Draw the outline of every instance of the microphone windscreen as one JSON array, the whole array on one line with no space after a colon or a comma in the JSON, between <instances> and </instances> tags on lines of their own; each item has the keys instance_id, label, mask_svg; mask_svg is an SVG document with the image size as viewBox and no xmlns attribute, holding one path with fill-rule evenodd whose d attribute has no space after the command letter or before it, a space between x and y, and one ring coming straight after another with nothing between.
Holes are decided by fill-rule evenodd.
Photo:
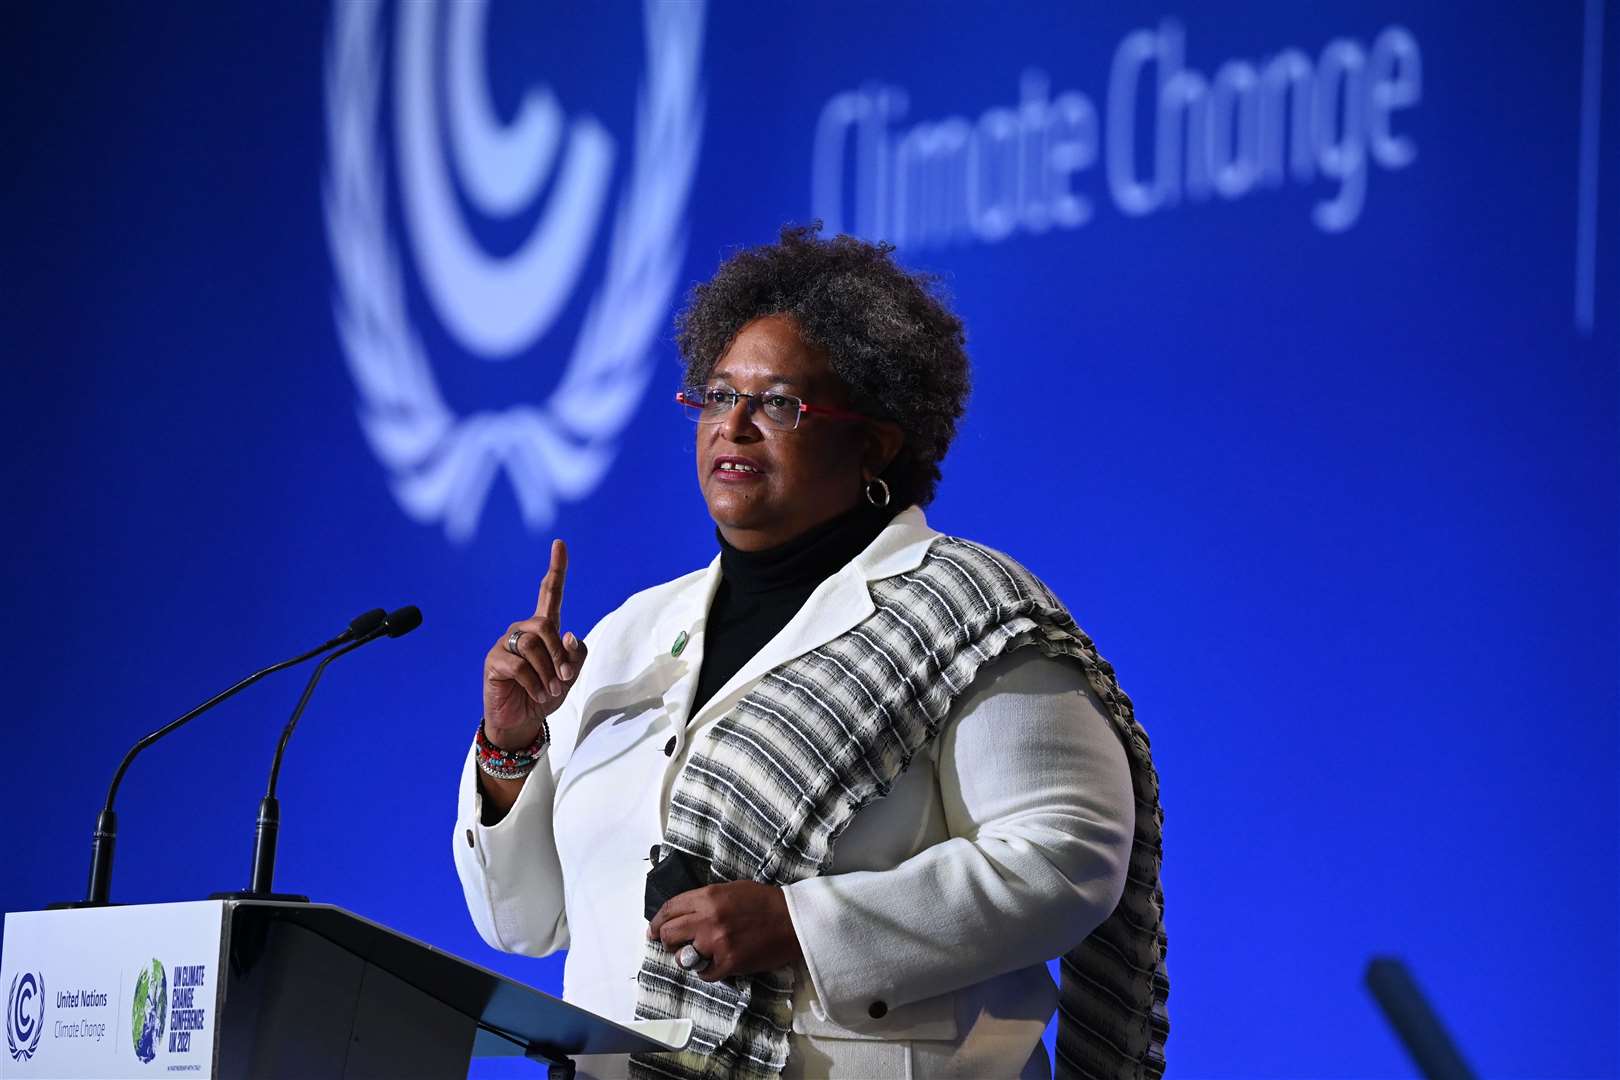
<instances>
[{"instance_id":1,"label":"microphone windscreen","mask_svg":"<svg viewBox=\"0 0 1620 1080\"><path fill-rule=\"evenodd\" d=\"M418 607L414 605L407 605L389 613L386 618L386 631L388 636L397 638L417 628L422 622L422 615Z\"/></svg>"},{"instance_id":2,"label":"microphone windscreen","mask_svg":"<svg viewBox=\"0 0 1620 1080\"><path fill-rule=\"evenodd\" d=\"M379 607L365 612L355 617L349 624L348 630L350 638L359 638L367 636L382 626L387 617L386 612Z\"/></svg>"}]
</instances>

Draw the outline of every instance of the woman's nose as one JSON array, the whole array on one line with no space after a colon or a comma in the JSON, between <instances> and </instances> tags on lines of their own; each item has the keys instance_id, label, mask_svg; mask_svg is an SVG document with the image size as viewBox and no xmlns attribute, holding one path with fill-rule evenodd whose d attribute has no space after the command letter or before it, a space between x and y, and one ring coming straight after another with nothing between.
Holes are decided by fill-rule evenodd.
<instances>
[{"instance_id":1,"label":"woman's nose","mask_svg":"<svg viewBox=\"0 0 1620 1080\"><path fill-rule=\"evenodd\" d=\"M759 431L754 419L755 398L739 396L734 404L719 423L721 434L731 441L747 441L759 437Z\"/></svg>"}]
</instances>

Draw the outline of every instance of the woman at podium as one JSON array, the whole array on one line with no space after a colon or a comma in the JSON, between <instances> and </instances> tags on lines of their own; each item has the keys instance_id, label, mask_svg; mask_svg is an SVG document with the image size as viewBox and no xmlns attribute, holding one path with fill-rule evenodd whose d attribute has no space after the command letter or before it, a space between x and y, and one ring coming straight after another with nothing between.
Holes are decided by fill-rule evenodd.
<instances>
[{"instance_id":1,"label":"woman at podium","mask_svg":"<svg viewBox=\"0 0 1620 1080\"><path fill-rule=\"evenodd\" d=\"M579 1063L586 1075L797 1077L1051 1076L1041 1033L1060 1003L1057 1075L1158 1076L1167 1028L1157 786L1146 737L1107 663L1052 592L1011 557L930 528L924 516L970 391L962 327L925 278L898 267L886 246L789 227L775 243L735 253L691 297L676 326L687 373L676 403L694 420L698 488L716 525L719 554L707 567L632 596L580 640L563 626L567 550L555 542L535 612L504 629L484 658L482 719L461 782L454 857L475 925L492 947L536 956L567 948L563 996L611 1019L691 1017L695 1033L683 1053ZM1037 460L1009 445L1005 467L1067 473L1067 463ZM1058 422L1062 411L1025 387L1031 423ZM1061 993L1045 962L1063 956Z\"/></svg>"}]
</instances>

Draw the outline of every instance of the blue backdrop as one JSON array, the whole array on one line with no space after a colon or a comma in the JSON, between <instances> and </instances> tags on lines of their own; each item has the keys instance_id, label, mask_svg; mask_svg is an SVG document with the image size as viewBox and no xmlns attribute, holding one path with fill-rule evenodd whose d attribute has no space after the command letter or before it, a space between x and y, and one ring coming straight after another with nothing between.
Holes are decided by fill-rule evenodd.
<instances>
[{"instance_id":1,"label":"blue backdrop","mask_svg":"<svg viewBox=\"0 0 1620 1080\"><path fill-rule=\"evenodd\" d=\"M715 541L696 489L669 322L678 298L730 249L807 218L897 242L907 264L940 272L969 328L977 389L929 521L1016 554L1055 587L1112 661L1153 738L1164 789L1173 1077L1412 1076L1359 980L1369 954L1405 956L1481 1072L1493 1076L1620 1076L1620 747L1617 742L1620 257L1620 19L1599 0L1461 5L1423 1L1076 5L527 5L479 6L6 5L0 13L6 236L0 255L8 613L0 907L21 911L81 893L94 814L124 746L246 672L326 637L362 608L420 603L425 627L332 669L289 752L279 881L549 989L561 963L493 955L472 932L449 859L455 780L477 715L479 658L508 622L529 612L553 534L571 543L567 621L581 633L629 593L707 562ZM298 678L261 685L142 758L124 784L114 896L125 901L179 900L246 884L255 801Z\"/></svg>"}]
</instances>

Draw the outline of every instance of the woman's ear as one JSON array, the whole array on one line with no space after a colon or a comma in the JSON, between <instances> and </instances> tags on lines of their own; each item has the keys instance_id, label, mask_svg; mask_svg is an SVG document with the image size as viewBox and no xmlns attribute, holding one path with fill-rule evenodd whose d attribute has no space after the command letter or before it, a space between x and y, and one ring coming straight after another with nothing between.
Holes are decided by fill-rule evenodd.
<instances>
[{"instance_id":1,"label":"woman's ear","mask_svg":"<svg viewBox=\"0 0 1620 1080\"><path fill-rule=\"evenodd\" d=\"M904 432L900 425L892 421L874 420L867 425L866 445L862 458L862 465L867 478L881 475L895 459L905 442Z\"/></svg>"}]
</instances>

